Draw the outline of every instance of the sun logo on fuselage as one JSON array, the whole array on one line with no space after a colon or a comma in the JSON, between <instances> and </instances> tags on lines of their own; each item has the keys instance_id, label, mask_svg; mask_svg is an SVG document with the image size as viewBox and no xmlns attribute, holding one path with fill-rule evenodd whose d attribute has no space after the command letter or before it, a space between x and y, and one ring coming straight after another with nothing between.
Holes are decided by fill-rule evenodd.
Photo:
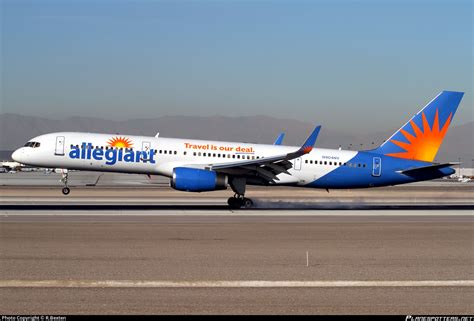
<instances>
[{"instance_id":1,"label":"sun logo on fuselage","mask_svg":"<svg viewBox=\"0 0 474 321\"><path fill-rule=\"evenodd\" d=\"M400 158L421 160L429 162L433 161L447 131L452 118L452 114L451 112L441 129L440 130L438 110L436 112L431 129L424 112L422 116L423 131L417 126L413 120L409 121L415 135L413 135L402 128L400 131L409 143L403 142L393 139L389 141L406 151L403 152L393 153L386 154L386 155Z\"/></svg>"},{"instance_id":2,"label":"sun logo on fuselage","mask_svg":"<svg viewBox=\"0 0 474 321\"><path fill-rule=\"evenodd\" d=\"M109 139L107 143L110 147L123 148L131 148L133 147L133 143L132 142L129 138L123 137L114 137L110 139Z\"/></svg>"}]
</instances>

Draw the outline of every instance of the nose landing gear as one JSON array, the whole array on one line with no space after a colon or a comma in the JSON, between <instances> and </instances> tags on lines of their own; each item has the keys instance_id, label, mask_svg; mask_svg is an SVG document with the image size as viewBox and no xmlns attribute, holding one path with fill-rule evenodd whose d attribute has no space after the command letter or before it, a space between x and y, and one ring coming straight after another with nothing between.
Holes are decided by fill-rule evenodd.
<instances>
[{"instance_id":1,"label":"nose landing gear","mask_svg":"<svg viewBox=\"0 0 474 321\"><path fill-rule=\"evenodd\" d=\"M68 171L66 170L62 170L62 177L60 181L64 184L64 186L62 190L63 195L68 195L70 192L70 188L68 186Z\"/></svg>"}]
</instances>

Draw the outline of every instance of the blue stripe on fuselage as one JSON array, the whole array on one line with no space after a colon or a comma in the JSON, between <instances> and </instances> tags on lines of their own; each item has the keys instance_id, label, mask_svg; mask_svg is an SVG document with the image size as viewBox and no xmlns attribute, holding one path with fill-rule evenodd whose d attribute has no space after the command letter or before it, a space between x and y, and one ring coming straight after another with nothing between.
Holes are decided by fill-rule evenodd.
<instances>
[{"instance_id":1,"label":"blue stripe on fuselage","mask_svg":"<svg viewBox=\"0 0 474 321\"><path fill-rule=\"evenodd\" d=\"M396 172L406 169L431 165L432 163L396 158L368 152L358 152L354 157L346 163L356 164L356 167L340 166L322 177L307 185L307 187L340 189L347 188L362 188L402 184L438 178L453 174L454 170L449 167L430 171L416 176L409 176ZM381 176L375 176L372 175L374 157L381 157ZM357 167L357 164L366 164L366 167Z\"/></svg>"}]
</instances>

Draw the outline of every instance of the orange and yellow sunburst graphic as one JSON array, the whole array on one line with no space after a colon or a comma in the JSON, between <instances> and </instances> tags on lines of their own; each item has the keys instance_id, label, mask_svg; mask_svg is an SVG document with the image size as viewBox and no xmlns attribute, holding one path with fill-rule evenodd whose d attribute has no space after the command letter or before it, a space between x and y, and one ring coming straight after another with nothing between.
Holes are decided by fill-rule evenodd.
<instances>
[{"instance_id":1,"label":"orange and yellow sunburst graphic","mask_svg":"<svg viewBox=\"0 0 474 321\"><path fill-rule=\"evenodd\" d=\"M415 136L402 129L400 131L408 141L408 143L398 141L392 139L391 142L405 150L405 152L393 153L387 154L388 156L432 162L433 161L447 131L452 118L452 112L440 130L439 125L439 119L438 110L437 108L433 123L433 127L431 129L424 113L422 113L423 132L411 119L410 123L413 129Z\"/></svg>"},{"instance_id":2,"label":"orange and yellow sunburst graphic","mask_svg":"<svg viewBox=\"0 0 474 321\"><path fill-rule=\"evenodd\" d=\"M109 146L119 148L132 148L133 146L133 144L131 140L125 137L114 137L110 139L109 139L107 143Z\"/></svg>"}]
</instances>

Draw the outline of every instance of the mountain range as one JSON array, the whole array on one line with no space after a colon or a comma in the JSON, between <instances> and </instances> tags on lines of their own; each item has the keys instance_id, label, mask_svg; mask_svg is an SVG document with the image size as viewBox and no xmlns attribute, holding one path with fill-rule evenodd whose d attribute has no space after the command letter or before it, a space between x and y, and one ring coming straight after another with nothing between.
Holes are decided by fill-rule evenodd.
<instances>
[{"instance_id":1,"label":"mountain range","mask_svg":"<svg viewBox=\"0 0 474 321\"><path fill-rule=\"evenodd\" d=\"M50 132L61 131L74 131L155 136L157 132L164 137L204 139L271 144L281 131L287 132L283 145L300 145L316 124L290 119L282 119L266 116L231 117L221 116L200 117L196 116L166 116L150 119L133 119L125 121L116 121L97 118L83 117L72 117L60 120L6 113L0 115L0 150L13 150L21 146L32 137ZM448 132L437 156L436 161L462 161L466 167L473 167L474 157L473 147L474 121L460 125L452 126ZM392 128L384 132L369 132L365 134L354 135L327 128L323 125L316 146L318 147L351 149L356 150L375 148L399 128Z\"/></svg>"}]
</instances>

